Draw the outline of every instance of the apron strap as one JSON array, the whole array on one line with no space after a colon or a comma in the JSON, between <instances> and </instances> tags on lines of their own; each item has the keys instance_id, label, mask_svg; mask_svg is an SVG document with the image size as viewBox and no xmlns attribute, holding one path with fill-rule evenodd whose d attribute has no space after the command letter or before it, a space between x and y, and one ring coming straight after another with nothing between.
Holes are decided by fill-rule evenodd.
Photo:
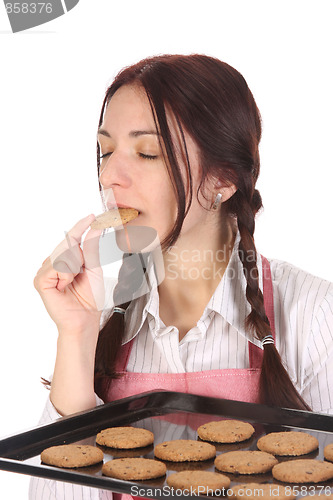
<instances>
[{"instance_id":1,"label":"apron strap","mask_svg":"<svg viewBox=\"0 0 333 500\"><path fill-rule=\"evenodd\" d=\"M273 289L271 271L269 263L267 259L263 256L261 256L262 260L263 288L264 304L267 317L268 317L273 337L275 341L275 327L274 312ZM250 368L259 369L261 368L263 355L263 350L251 342L248 342L249 348L249 358Z\"/></svg>"}]
</instances>

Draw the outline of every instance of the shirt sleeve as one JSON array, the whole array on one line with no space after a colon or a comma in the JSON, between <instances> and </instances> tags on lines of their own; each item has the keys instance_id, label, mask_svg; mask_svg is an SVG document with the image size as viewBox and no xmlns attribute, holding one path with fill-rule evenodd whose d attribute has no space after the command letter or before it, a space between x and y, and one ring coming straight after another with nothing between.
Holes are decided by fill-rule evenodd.
<instances>
[{"instance_id":1,"label":"shirt sleeve","mask_svg":"<svg viewBox=\"0 0 333 500\"><path fill-rule=\"evenodd\" d=\"M333 285L320 304L313 319L311 330L304 354L304 381L303 385L302 396L309 404L314 411L333 414L333 386L332 382L333 378Z\"/></svg>"},{"instance_id":2,"label":"shirt sleeve","mask_svg":"<svg viewBox=\"0 0 333 500\"><path fill-rule=\"evenodd\" d=\"M97 488L90 488L86 486L82 486L77 484L63 482L34 477L30 482L29 493L29 500L112 500L113 496L111 491L101 490Z\"/></svg>"},{"instance_id":3,"label":"shirt sleeve","mask_svg":"<svg viewBox=\"0 0 333 500\"><path fill-rule=\"evenodd\" d=\"M112 492L95 488L91 488L84 486L36 477L32 477L29 486L29 500L112 500ZM53 405L49 397L48 398L43 413L39 422L40 425L48 423L62 417L61 416ZM96 407L104 403L96 394Z\"/></svg>"}]
</instances>

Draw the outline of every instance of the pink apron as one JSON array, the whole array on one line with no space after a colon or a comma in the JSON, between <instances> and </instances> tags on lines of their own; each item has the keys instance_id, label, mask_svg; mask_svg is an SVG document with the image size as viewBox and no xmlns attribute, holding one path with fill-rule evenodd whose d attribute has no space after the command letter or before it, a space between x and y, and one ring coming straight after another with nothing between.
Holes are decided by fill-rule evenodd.
<instances>
[{"instance_id":1,"label":"pink apron","mask_svg":"<svg viewBox=\"0 0 333 500\"><path fill-rule=\"evenodd\" d=\"M107 396L107 401L112 401L148 391L160 389L234 400L257 403L259 395L259 381L263 350L249 342L249 369L223 369L184 373L169 374L157 373L143 373L127 372L126 368L133 343L133 340L123 345L117 366L117 371L123 374L120 378L112 381ZM269 263L266 258L262 257L263 283L263 291L265 308L271 327L273 336L275 339L275 331L272 281ZM133 498L128 495L113 494L114 500L129 500Z\"/></svg>"}]
</instances>

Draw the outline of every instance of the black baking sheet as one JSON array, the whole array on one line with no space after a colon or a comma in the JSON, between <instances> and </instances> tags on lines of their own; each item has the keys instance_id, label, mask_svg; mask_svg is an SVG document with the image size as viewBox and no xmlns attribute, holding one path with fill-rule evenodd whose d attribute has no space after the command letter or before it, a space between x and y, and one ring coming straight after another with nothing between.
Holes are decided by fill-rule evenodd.
<instances>
[{"instance_id":1,"label":"black baking sheet","mask_svg":"<svg viewBox=\"0 0 333 500\"><path fill-rule=\"evenodd\" d=\"M113 426L130 425L146 428L153 431L155 436L155 445L160 442L173 439L197 439L196 428L206 422L227 417L244 420L252 423L256 430L254 437L242 444L230 445L222 445L216 444L217 454L235 449L257 449L256 442L259 437L269 432L283 430L305 430L319 439L319 449L306 458L323 459L323 449L326 444L333 443L333 416L302 411L279 408L255 404L167 391L152 391L106 404L85 412L62 418L56 421L4 439L0 440L0 469L35 476L74 483L137 496L146 496L150 498L162 498L170 495L165 492L165 478L148 481L132 482L113 479L102 476L101 465L78 469L63 469L42 464L40 460L40 452L49 446L81 442L94 445L96 434L102 429ZM167 474L191 468L214 471L214 460L198 463L167 463L168 470ZM299 496L317 493L326 494L333 489L333 481L319 485L293 486ZM230 476L232 485L245 482L271 482L273 477L269 474L251 476ZM103 449L105 454L104 461L121 456L128 456L128 452L115 451ZM133 452L136 456L153 457L153 446ZM183 496L177 493L177 498L187 498L188 494Z\"/></svg>"}]
</instances>

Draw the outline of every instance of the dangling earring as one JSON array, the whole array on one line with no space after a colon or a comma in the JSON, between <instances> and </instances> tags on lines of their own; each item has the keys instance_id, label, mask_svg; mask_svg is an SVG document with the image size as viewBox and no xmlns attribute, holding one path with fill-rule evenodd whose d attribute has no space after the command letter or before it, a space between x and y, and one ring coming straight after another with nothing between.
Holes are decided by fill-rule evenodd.
<instances>
[{"instance_id":1,"label":"dangling earring","mask_svg":"<svg viewBox=\"0 0 333 500\"><path fill-rule=\"evenodd\" d=\"M220 193L218 193L216 197L214 202L211 207L211 210L217 210L220 205L222 201L222 194Z\"/></svg>"}]
</instances>

